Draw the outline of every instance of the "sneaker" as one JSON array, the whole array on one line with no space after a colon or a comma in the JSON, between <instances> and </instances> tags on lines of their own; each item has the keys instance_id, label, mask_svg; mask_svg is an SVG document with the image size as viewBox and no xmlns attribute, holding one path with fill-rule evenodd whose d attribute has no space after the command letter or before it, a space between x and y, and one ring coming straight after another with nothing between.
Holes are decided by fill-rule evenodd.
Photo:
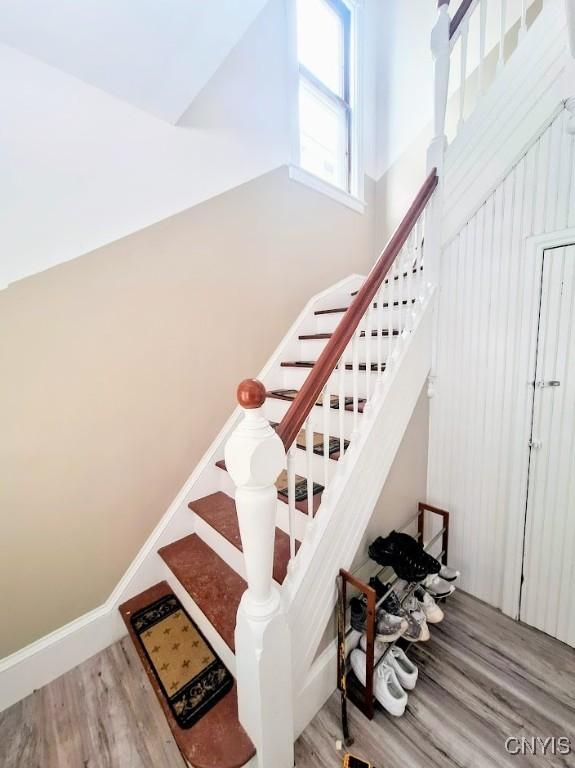
<instances>
[{"instance_id":1,"label":"sneaker","mask_svg":"<svg viewBox=\"0 0 575 768\"><path fill-rule=\"evenodd\" d=\"M418 676L418 669L408 657L402 649L397 646L393 646L386 658L386 663L393 668L400 684L405 690L414 690Z\"/></svg>"},{"instance_id":2,"label":"sneaker","mask_svg":"<svg viewBox=\"0 0 575 768\"><path fill-rule=\"evenodd\" d=\"M407 695L400 685L395 672L393 668L382 661L374 670L373 684L375 697L382 707L395 716L403 716L407 703ZM357 648L351 655L351 666L359 682L365 687L366 683L366 654Z\"/></svg>"},{"instance_id":3,"label":"sneaker","mask_svg":"<svg viewBox=\"0 0 575 768\"><path fill-rule=\"evenodd\" d=\"M398 598L396 593L392 590L383 602L383 608L389 613L395 616L401 617L407 621L407 627L403 633L403 637L410 642L417 642L421 640L424 633L422 625L409 613L402 606ZM389 585L383 585L385 592L390 589Z\"/></svg>"},{"instance_id":4,"label":"sneaker","mask_svg":"<svg viewBox=\"0 0 575 768\"><path fill-rule=\"evenodd\" d=\"M397 546L402 547L411 552L418 560L422 567L429 574L438 574L441 568L441 563L435 558L425 551L421 543L416 539L408 534L392 531L388 536L392 541L396 542Z\"/></svg>"},{"instance_id":5,"label":"sneaker","mask_svg":"<svg viewBox=\"0 0 575 768\"><path fill-rule=\"evenodd\" d=\"M421 605L428 623L435 624L439 623L444 619L444 614L441 608L437 604L431 595L426 590L419 586L415 591L414 594L419 601Z\"/></svg>"},{"instance_id":6,"label":"sneaker","mask_svg":"<svg viewBox=\"0 0 575 768\"><path fill-rule=\"evenodd\" d=\"M425 614L421 605L415 596L411 595L402 605L407 612L419 625L421 632L419 639L419 641L424 642L430 640L430 633L427 624Z\"/></svg>"},{"instance_id":7,"label":"sneaker","mask_svg":"<svg viewBox=\"0 0 575 768\"><path fill-rule=\"evenodd\" d=\"M376 640L374 644L374 664L377 664L381 659L383 655L387 650L389 646L388 643L383 643ZM359 648L367 654L367 635L363 634L359 642Z\"/></svg>"},{"instance_id":8,"label":"sneaker","mask_svg":"<svg viewBox=\"0 0 575 768\"><path fill-rule=\"evenodd\" d=\"M369 557L382 566L390 566L400 578L410 582L419 581L425 578L429 572L420 562L411 550L406 549L404 545L397 543L390 535L386 538L379 537L368 547Z\"/></svg>"},{"instance_id":9,"label":"sneaker","mask_svg":"<svg viewBox=\"0 0 575 768\"><path fill-rule=\"evenodd\" d=\"M391 614L385 609L380 609L376 612L375 632L376 640L386 643L393 642L403 635L407 627L407 622L403 617ZM350 601L351 619L351 627L355 630L364 633L367 631L367 607L365 599L355 597Z\"/></svg>"},{"instance_id":10,"label":"sneaker","mask_svg":"<svg viewBox=\"0 0 575 768\"><path fill-rule=\"evenodd\" d=\"M444 580L437 575L430 575L424 580L423 585L433 598L442 598L451 595L455 590L455 586Z\"/></svg>"},{"instance_id":11,"label":"sneaker","mask_svg":"<svg viewBox=\"0 0 575 768\"><path fill-rule=\"evenodd\" d=\"M446 581L451 582L455 581L460 575L460 571L449 567L443 564L439 572L438 576Z\"/></svg>"},{"instance_id":12,"label":"sneaker","mask_svg":"<svg viewBox=\"0 0 575 768\"><path fill-rule=\"evenodd\" d=\"M368 584L371 588L375 590L376 594L376 600L378 601L382 599L388 590L384 584L376 577L371 577Z\"/></svg>"}]
</instances>

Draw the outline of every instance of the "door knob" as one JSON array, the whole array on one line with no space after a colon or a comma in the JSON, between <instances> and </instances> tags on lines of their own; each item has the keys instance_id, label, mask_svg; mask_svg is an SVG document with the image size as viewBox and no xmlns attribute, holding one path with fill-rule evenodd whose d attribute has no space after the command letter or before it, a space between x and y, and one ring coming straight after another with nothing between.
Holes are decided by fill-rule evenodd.
<instances>
[{"instance_id":1,"label":"door knob","mask_svg":"<svg viewBox=\"0 0 575 768\"><path fill-rule=\"evenodd\" d=\"M538 449L542 447L542 441L541 441L537 439L531 439L528 444L530 448Z\"/></svg>"}]
</instances>

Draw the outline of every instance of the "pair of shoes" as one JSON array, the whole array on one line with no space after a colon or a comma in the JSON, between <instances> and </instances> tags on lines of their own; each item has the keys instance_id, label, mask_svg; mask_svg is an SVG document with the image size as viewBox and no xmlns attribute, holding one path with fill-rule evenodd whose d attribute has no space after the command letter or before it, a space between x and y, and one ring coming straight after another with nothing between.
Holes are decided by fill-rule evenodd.
<instances>
[{"instance_id":1,"label":"pair of shoes","mask_svg":"<svg viewBox=\"0 0 575 768\"><path fill-rule=\"evenodd\" d=\"M444 619L444 614L441 608L437 604L434 599L423 587L419 586L414 592L414 595L419 602L425 615L427 623L434 624L440 623Z\"/></svg>"},{"instance_id":2,"label":"pair of shoes","mask_svg":"<svg viewBox=\"0 0 575 768\"><path fill-rule=\"evenodd\" d=\"M405 633L408 626L407 620L401 616L389 613L383 608L379 608L376 613L375 626L375 632L376 640L386 643L393 642ZM351 625L352 629L365 633L367 629L367 603L365 598L354 597L350 602L351 620Z\"/></svg>"},{"instance_id":3,"label":"pair of shoes","mask_svg":"<svg viewBox=\"0 0 575 768\"><path fill-rule=\"evenodd\" d=\"M455 590L455 586L438 575L430 575L423 581L423 586L428 593L434 598L437 599L444 598L452 594Z\"/></svg>"},{"instance_id":4,"label":"pair of shoes","mask_svg":"<svg viewBox=\"0 0 575 768\"><path fill-rule=\"evenodd\" d=\"M406 620L407 626L403 633L403 637L410 642L425 641L429 639L430 635L427 625L425 615L420 606L410 602L410 607L403 607L395 591L387 584L382 584L375 576L369 581L369 586L375 589L378 600L388 593L382 604L383 609L388 613Z\"/></svg>"},{"instance_id":5,"label":"pair of shoes","mask_svg":"<svg viewBox=\"0 0 575 768\"><path fill-rule=\"evenodd\" d=\"M408 669L413 676L412 665L403 652L397 649L398 654L392 658L398 663L392 665L391 656L391 650L389 656L391 662L387 662L387 657L375 667L373 675L373 684L374 696L384 709L394 716L400 717L404 714L408 698L398 679L396 668ZM364 686L366 685L366 653L358 648L351 653L351 666L360 683ZM399 663L398 658L402 653L403 657ZM415 680L418 674L415 667Z\"/></svg>"},{"instance_id":6,"label":"pair of shoes","mask_svg":"<svg viewBox=\"0 0 575 768\"><path fill-rule=\"evenodd\" d=\"M392 531L386 538L380 537L375 540L368 549L370 557L380 564L391 566L400 578L410 582L423 580L430 574L438 574L442 567L441 563L426 552L420 543L408 534Z\"/></svg>"},{"instance_id":7,"label":"pair of shoes","mask_svg":"<svg viewBox=\"0 0 575 768\"><path fill-rule=\"evenodd\" d=\"M429 563L425 563L418 552L411 544L418 546L412 537L392 531L386 538L379 537L368 547L369 557L382 566L391 566L399 577L411 582L423 580L430 572L438 572L439 568L435 571L430 570Z\"/></svg>"},{"instance_id":8,"label":"pair of shoes","mask_svg":"<svg viewBox=\"0 0 575 768\"><path fill-rule=\"evenodd\" d=\"M418 669L408 658L403 650L397 646L392 646L389 650L388 654L382 662L393 668L400 684L405 690L414 690L418 676ZM374 649L374 665L378 664L387 650L389 646L383 643L375 642ZM367 652L367 635L362 635L359 645L362 651Z\"/></svg>"}]
</instances>

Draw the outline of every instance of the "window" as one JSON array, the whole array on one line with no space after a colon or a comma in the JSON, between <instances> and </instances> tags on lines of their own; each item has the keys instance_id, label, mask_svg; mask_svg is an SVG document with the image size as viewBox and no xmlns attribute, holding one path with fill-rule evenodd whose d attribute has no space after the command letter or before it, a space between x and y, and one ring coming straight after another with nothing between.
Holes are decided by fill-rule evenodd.
<instances>
[{"instance_id":1,"label":"window","mask_svg":"<svg viewBox=\"0 0 575 768\"><path fill-rule=\"evenodd\" d=\"M296 0L297 14L297 31L299 138L299 165L306 171L336 187L352 193L352 130L353 126L351 95L351 10L343 0Z\"/></svg>"}]
</instances>

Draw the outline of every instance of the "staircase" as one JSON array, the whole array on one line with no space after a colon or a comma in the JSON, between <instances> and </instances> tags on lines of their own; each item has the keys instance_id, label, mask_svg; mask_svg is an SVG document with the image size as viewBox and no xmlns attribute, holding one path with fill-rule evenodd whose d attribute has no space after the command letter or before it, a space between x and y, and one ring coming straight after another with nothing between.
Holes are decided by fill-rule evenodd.
<instances>
[{"instance_id":1,"label":"staircase","mask_svg":"<svg viewBox=\"0 0 575 768\"><path fill-rule=\"evenodd\" d=\"M452 20L448 13L448 0L439 0L439 18L431 39L435 63L434 139L428 153L429 174L401 223L368 276L353 275L312 298L259 376L238 386L238 406L161 523L125 590L131 597L118 606L185 760L195 768L234 768L245 765L276 768L293 766L293 739L309 717L297 716L305 701L317 649L335 603L335 577L341 567L349 567L373 511L420 392L433 366L434 295L438 282L446 137L445 128L450 62L455 42L462 40L464 74L470 16L479 11L481 42L485 45L483 2L465 0ZM188 730L177 726L130 625L130 615L167 593L174 593L234 676L237 684L200 720ZM458 132L465 133L466 103L464 87L459 102ZM502 11L500 47L502 52L508 26ZM520 27L527 29L526 6L523 2ZM453 140L458 153L462 152L462 137Z\"/></svg>"}]
</instances>

